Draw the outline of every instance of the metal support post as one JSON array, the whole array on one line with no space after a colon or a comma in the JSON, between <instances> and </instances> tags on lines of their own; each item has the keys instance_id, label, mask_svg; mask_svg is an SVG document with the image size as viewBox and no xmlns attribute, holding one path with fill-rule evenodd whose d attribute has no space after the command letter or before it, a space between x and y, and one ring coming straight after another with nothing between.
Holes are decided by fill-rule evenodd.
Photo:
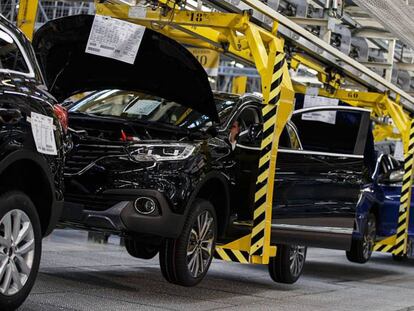
<instances>
[{"instance_id":1,"label":"metal support post","mask_svg":"<svg viewBox=\"0 0 414 311\"><path fill-rule=\"evenodd\" d=\"M35 27L36 20L39 2L38 0L20 0L19 4L19 8L17 18L17 27L26 35L29 40L32 40Z\"/></svg>"}]
</instances>

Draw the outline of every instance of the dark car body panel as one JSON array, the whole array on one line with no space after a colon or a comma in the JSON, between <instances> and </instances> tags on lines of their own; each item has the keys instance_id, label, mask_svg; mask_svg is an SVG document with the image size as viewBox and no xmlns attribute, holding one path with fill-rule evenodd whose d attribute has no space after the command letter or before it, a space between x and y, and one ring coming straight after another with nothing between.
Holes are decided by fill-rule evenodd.
<instances>
[{"instance_id":1,"label":"dark car body panel","mask_svg":"<svg viewBox=\"0 0 414 311\"><path fill-rule=\"evenodd\" d=\"M33 43L45 75L46 83L58 100L63 100L76 93L101 89L116 88L141 91L181 103L211 117L216 120L218 118L214 103L211 89L206 72L194 56L183 46L177 42L165 36L150 29L146 29L134 63L133 65L113 59L85 53L86 48L94 17L90 15L77 15L49 21L36 32Z\"/></svg>"},{"instance_id":2,"label":"dark car body panel","mask_svg":"<svg viewBox=\"0 0 414 311\"><path fill-rule=\"evenodd\" d=\"M133 121L90 115L70 113L71 126L79 132L74 134L74 149L68 156L66 171L66 212L62 220L64 224L97 230L109 230L131 234L175 237L179 235L191 202L203 186L211 180L225 190L229 206L224 205L220 208L226 211L222 219L229 223L220 239L226 241L239 237L247 232L248 221L252 219L252 210L259 154L256 141L243 146L240 139L233 151L228 141L229 130L233 121L242 116L244 111L257 112L257 123L261 120L260 111L261 99L251 96L245 96L240 99L228 119L219 130L216 137L206 136L192 137L177 130L166 134L162 128L146 128L148 135L162 143L171 144L178 141L195 145L195 150L191 157L184 161L146 162L135 162L131 158L128 151L150 141L144 138L141 142L122 142L106 139L110 134L100 139L96 137L102 122L115 125L108 128L116 133L133 126ZM364 181L363 171L364 165L363 156L364 148L359 148L356 154L349 155L291 150L282 146L278 155L275 188L272 226L286 225L275 229L271 239L275 243L286 243L290 242L331 248L348 249L351 241L360 189ZM134 198L146 194L158 198L160 213L152 217L139 216L133 209ZM362 133L369 130L369 112L349 107L340 107L335 109L368 115L361 124L361 136L364 143L366 138ZM137 123L135 131L138 138L146 135ZM289 225L302 226L300 230L289 227ZM234 218L237 222L231 223Z\"/></svg>"},{"instance_id":3,"label":"dark car body panel","mask_svg":"<svg viewBox=\"0 0 414 311\"><path fill-rule=\"evenodd\" d=\"M43 184L49 189L49 197L41 199L50 202L50 206L43 206L51 211L49 215L40 215L48 217L44 220L43 234L47 235L54 229L63 207L63 164L65 149L65 137L60 123L53 110L53 106L56 102L55 98L47 92L32 47L26 37L5 19L0 16L0 31L4 31L13 38L29 67L27 72L0 69L0 114L2 118L0 122L0 174L6 173L11 167L30 163L31 167L36 167L38 172L42 172L37 176L27 176L38 180L28 189L24 189L31 197L36 202L36 193ZM58 155L47 155L39 153L36 148L31 128L30 117L33 112L54 118L55 132L55 138ZM7 116L10 111L18 112L18 117L14 120L8 120ZM11 180L0 180L2 184L13 184ZM14 179L25 178L25 176L13 176Z\"/></svg>"}]
</instances>

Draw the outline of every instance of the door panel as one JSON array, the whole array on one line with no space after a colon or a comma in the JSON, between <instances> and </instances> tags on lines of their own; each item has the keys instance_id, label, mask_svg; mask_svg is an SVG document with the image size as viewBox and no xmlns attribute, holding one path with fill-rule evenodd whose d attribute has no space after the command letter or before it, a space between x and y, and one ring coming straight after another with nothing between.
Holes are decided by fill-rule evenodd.
<instances>
[{"instance_id":1,"label":"door panel","mask_svg":"<svg viewBox=\"0 0 414 311\"><path fill-rule=\"evenodd\" d=\"M273 223L286 223L319 226L323 227L327 226L348 228L353 226L354 214L362 177L363 159L330 156L324 155L311 155L300 151L292 152L279 150L274 195Z\"/></svg>"},{"instance_id":2,"label":"door panel","mask_svg":"<svg viewBox=\"0 0 414 311\"><path fill-rule=\"evenodd\" d=\"M307 110L293 116L291 120L295 125L304 150L279 149L274 193L272 225L273 236L282 240L311 245L333 248L348 249L351 241L357 204L360 193L360 188L364 180L364 148L369 128L369 113L365 111L356 111L342 107L325 109L330 113L329 122L323 122L320 113L314 120Z\"/></svg>"}]
</instances>

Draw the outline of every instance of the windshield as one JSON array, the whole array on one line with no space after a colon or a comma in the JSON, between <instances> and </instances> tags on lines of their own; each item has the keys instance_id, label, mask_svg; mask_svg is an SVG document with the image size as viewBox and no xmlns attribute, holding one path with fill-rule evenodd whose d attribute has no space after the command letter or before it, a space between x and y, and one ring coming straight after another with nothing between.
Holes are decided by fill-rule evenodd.
<instances>
[{"instance_id":1,"label":"windshield","mask_svg":"<svg viewBox=\"0 0 414 311\"><path fill-rule=\"evenodd\" d=\"M159 97L138 92L118 90L107 90L95 92L76 103L73 106L69 111L101 116L119 117L131 120L140 120L150 122L156 122L183 127L190 129L206 129L214 124L209 117L178 103L164 99ZM229 100L222 98L216 98L216 105L219 115L220 120L219 125L224 123L236 104L235 100Z\"/></svg>"}]
</instances>

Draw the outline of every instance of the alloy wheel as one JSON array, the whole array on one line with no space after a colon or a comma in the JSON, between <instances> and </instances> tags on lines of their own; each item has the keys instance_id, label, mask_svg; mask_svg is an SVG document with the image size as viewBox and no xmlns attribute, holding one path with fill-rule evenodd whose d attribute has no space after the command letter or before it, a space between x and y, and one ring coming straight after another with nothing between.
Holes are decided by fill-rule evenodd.
<instances>
[{"instance_id":1,"label":"alloy wheel","mask_svg":"<svg viewBox=\"0 0 414 311\"><path fill-rule=\"evenodd\" d=\"M376 232L376 228L375 221L370 217L367 222L367 233L364 235L363 240L363 255L366 259L370 258L375 242Z\"/></svg>"},{"instance_id":2,"label":"alloy wheel","mask_svg":"<svg viewBox=\"0 0 414 311\"><path fill-rule=\"evenodd\" d=\"M293 245L291 247L290 245L289 255L290 267L290 271L293 276L296 277L300 274L303 268L305 262L306 250L306 246Z\"/></svg>"},{"instance_id":3,"label":"alloy wheel","mask_svg":"<svg viewBox=\"0 0 414 311\"><path fill-rule=\"evenodd\" d=\"M30 219L26 213L19 209L15 209L8 212L0 221L0 293L6 296L10 296L16 294L23 288L29 277L32 267L34 258L35 246L34 231Z\"/></svg>"},{"instance_id":4,"label":"alloy wheel","mask_svg":"<svg viewBox=\"0 0 414 311\"><path fill-rule=\"evenodd\" d=\"M203 211L197 218L191 229L187 247L187 265L190 272L193 277L196 278L203 274L206 268L209 264L212 258L215 235L214 221L213 217L209 211Z\"/></svg>"}]
</instances>

